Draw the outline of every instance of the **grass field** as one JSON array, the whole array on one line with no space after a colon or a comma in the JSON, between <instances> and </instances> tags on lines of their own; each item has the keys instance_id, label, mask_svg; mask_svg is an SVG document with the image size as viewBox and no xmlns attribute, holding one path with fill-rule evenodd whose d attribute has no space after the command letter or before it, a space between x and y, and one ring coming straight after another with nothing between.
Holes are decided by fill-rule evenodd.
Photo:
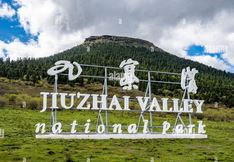
<instances>
[{"instance_id":1,"label":"grass field","mask_svg":"<svg viewBox=\"0 0 234 162\"><path fill-rule=\"evenodd\" d=\"M26 82L15 80L9 80L5 78L0 78L0 100L2 96L3 101L7 101L7 104L3 109L0 105L0 128L5 129L5 137L0 139L0 162L12 162L16 161L23 162L49 162L53 161L57 162L74 161L85 162L90 160L92 162L107 162L111 161L118 162L126 161L153 162L188 162L192 161L196 162L203 161L221 161L230 162L234 161L234 108L230 109L224 108L221 104L218 109L214 109L212 104L204 106L204 117L203 121L206 126L206 130L208 135L208 139L165 139L143 140L119 140L115 139L109 140L44 140L35 138L35 124L44 122L49 125L50 112L40 113L38 109L34 110L29 110L29 108L19 108L20 102L35 99L41 103L39 93L42 91L52 91L53 86L46 83L42 83L37 85L32 85ZM96 111L75 111L68 110L58 112L58 119L63 125L63 130L67 132L70 128L70 124L73 120L77 120L79 124L84 124L87 119L91 119L91 123L95 124L97 113ZM119 123L126 124L137 123L138 115L134 113L116 113L109 113L110 124ZM59 86L61 91L74 92L90 92L99 94L102 89L102 85L92 84L88 84L84 87L70 87L66 85ZM176 115L160 114L160 116L155 114L157 117L154 124L161 124L166 120L173 123ZM113 93L124 95L120 88L110 87L110 95ZM136 90L133 94L124 94L129 96L137 95L141 96L145 93ZM193 116L194 123L196 123L196 116Z\"/></svg>"},{"instance_id":2,"label":"grass field","mask_svg":"<svg viewBox=\"0 0 234 162\"><path fill-rule=\"evenodd\" d=\"M145 162L149 161L162 162L188 162L192 161L196 162L201 161L221 161L230 162L234 161L234 122L232 121L227 122L219 121L211 121L204 119L203 120L206 125L206 130L208 135L208 139L165 139L143 140L118 140L114 139L110 140L44 140L35 138L34 125L39 122L44 122L49 123L49 112L41 113L37 110L26 110L18 109L2 108L0 111L0 128L5 128L5 137L0 140L0 162L24 161L23 160L34 162L49 162L53 161L57 162L72 161L82 161L86 162L89 158L91 162L106 161L113 161L117 162L126 161L134 161ZM94 120L97 116L97 112L71 111L65 111L61 112L58 112L58 120L69 126L72 121L76 120L80 123L84 122L88 119ZM133 123L137 120L136 114L117 113L119 114L112 114L111 120L110 122ZM166 120L173 120L172 116L167 115L163 117L158 117L157 123ZM69 127L64 127L65 131Z\"/></svg>"}]
</instances>

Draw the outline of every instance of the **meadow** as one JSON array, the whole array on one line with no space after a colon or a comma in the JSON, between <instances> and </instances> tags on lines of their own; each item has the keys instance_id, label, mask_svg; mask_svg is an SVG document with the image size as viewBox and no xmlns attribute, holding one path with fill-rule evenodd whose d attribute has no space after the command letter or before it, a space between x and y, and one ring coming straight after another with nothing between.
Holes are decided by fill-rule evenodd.
<instances>
[{"instance_id":1,"label":"meadow","mask_svg":"<svg viewBox=\"0 0 234 162\"><path fill-rule=\"evenodd\" d=\"M32 83L15 80L9 80L5 78L0 78L0 129L5 129L5 134L4 138L0 138L0 162L52 162L77 162L85 162L89 161L94 162L120 162L124 161L149 162L193 162L219 161L230 162L234 161L234 108L226 108L220 104L218 108L214 108L214 105L205 105L203 115L193 115L194 124L198 120L202 119L206 126L206 130L208 135L208 139L179 139L123 140L114 139L108 140L73 140L35 139L35 123L44 122L49 126L50 116L50 111L40 113L41 98L39 96L40 92L45 90L49 91L53 91L53 86L44 82L34 86ZM67 132L70 128L70 124L74 119L80 123L84 124L87 119L91 119L92 123L96 121L97 115L97 111L62 110L57 113L58 120L64 125L63 130ZM139 114L126 112L114 112L109 114L110 124L121 123L126 125L137 122ZM101 85L93 84L88 84L82 87L77 86L73 87L62 85L59 90L67 92L75 92L100 93L102 89ZM176 114L154 113L154 124L161 124L166 120L171 123L175 121ZM110 87L109 94L123 94L120 88ZM133 94L126 93L125 95L132 95L136 94L141 96L145 93L138 91L134 91ZM23 101L27 103L26 107L22 106Z\"/></svg>"},{"instance_id":2,"label":"meadow","mask_svg":"<svg viewBox=\"0 0 234 162\"><path fill-rule=\"evenodd\" d=\"M221 120L217 121L207 120L205 117L203 120L206 125L206 130L208 135L208 139L176 139L128 140L120 140L116 139L106 140L59 140L49 139L45 140L35 138L35 124L39 122L45 122L49 124L50 112L40 113L39 110L33 110L5 108L0 108L0 128L5 128L5 137L0 140L0 162L24 161L23 160L35 162L45 161L47 162L54 161L58 162L71 161L92 161L96 162L111 161L115 162L126 161L137 161L141 162L150 161L168 162L217 161L223 161L230 162L234 161L234 120L224 121ZM83 122L89 118L92 120L96 118L98 112L92 111L60 111L58 114L58 120L68 125L71 121L76 119L78 122ZM111 114L110 122L114 122L121 121L123 124L137 121L137 114L121 113ZM173 116L165 114L164 116L157 116L157 122L161 122L165 120L174 120ZM195 116L193 120L197 120ZM228 112L233 114L233 111Z\"/></svg>"}]
</instances>

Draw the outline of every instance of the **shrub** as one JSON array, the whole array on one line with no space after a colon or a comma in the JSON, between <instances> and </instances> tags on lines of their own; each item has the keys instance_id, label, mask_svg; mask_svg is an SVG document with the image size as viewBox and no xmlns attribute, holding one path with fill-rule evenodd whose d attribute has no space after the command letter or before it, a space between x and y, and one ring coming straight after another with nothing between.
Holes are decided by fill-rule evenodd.
<instances>
[{"instance_id":1,"label":"shrub","mask_svg":"<svg viewBox=\"0 0 234 162\"><path fill-rule=\"evenodd\" d=\"M39 104L38 105L38 101L36 99L32 99L28 101L27 104L27 108L32 109L37 109Z\"/></svg>"},{"instance_id":2,"label":"shrub","mask_svg":"<svg viewBox=\"0 0 234 162\"><path fill-rule=\"evenodd\" d=\"M0 107L2 107L6 106L7 102L7 98L6 100L5 98L0 96Z\"/></svg>"},{"instance_id":3,"label":"shrub","mask_svg":"<svg viewBox=\"0 0 234 162\"><path fill-rule=\"evenodd\" d=\"M4 97L6 97L8 99L9 103L9 104L13 104L13 106L16 102L17 96L16 94L5 94Z\"/></svg>"},{"instance_id":4,"label":"shrub","mask_svg":"<svg viewBox=\"0 0 234 162\"><path fill-rule=\"evenodd\" d=\"M11 102L15 102L17 97L15 94L11 94L9 97L9 101Z\"/></svg>"},{"instance_id":5,"label":"shrub","mask_svg":"<svg viewBox=\"0 0 234 162\"><path fill-rule=\"evenodd\" d=\"M27 102L31 100L32 98L26 94L19 94L17 97L16 101L16 105L21 108L23 108L27 107Z\"/></svg>"},{"instance_id":6,"label":"shrub","mask_svg":"<svg viewBox=\"0 0 234 162\"><path fill-rule=\"evenodd\" d=\"M234 120L234 116L231 109L220 109L216 110L208 109L208 110L204 112L204 116L209 120L214 121L229 121Z\"/></svg>"},{"instance_id":7,"label":"shrub","mask_svg":"<svg viewBox=\"0 0 234 162\"><path fill-rule=\"evenodd\" d=\"M234 107L234 95L230 96L229 96L226 102L226 104L229 108Z\"/></svg>"},{"instance_id":8,"label":"shrub","mask_svg":"<svg viewBox=\"0 0 234 162\"><path fill-rule=\"evenodd\" d=\"M204 117L202 113L198 113L196 114L195 115L198 120L203 120Z\"/></svg>"}]
</instances>

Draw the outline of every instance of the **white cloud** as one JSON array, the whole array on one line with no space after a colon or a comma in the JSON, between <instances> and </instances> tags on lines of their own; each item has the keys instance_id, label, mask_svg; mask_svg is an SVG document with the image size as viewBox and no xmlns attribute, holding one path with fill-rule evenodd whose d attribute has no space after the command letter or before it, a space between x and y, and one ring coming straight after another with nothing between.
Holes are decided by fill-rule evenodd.
<instances>
[{"instance_id":1,"label":"white cloud","mask_svg":"<svg viewBox=\"0 0 234 162\"><path fill-rule=\"evenodd\" d=\"M207 65L220 70L229 70L229 66L224 63L225 62L221 60L216 57L212 57L208 55L204 55L206 56L189 56L185 57L188 59L192 59L191 60L199 62Z\"/></svg>"},{"instance_id":2,"label":"white cloud","mask_svg":"<svg viewBox=\"0 0 234 162\"><path fill-rule=\"evenodd\" d=\"M0 49L2 49L0 52L1 53L3 54L3 49L4 49L7 50L8 56L13 60L24 57L35 57L35 58L48 56L72 47L83 42L83 34L87 34L85 30L81 32L76 32L68 35L64 35L58 36L57 37L48 35L44 33L41 33L38 42L33 40L28 41L30 42L24 43L22 42L17 39L16 39L10 43L5 43L0 41Z\"/></svg>"},{"instance_id":3,"label":"white cloud","mask_svg":"<svg viewBox=\"0 0 234 162\"><path fill-rule=\"evenodd\" d=\"M0 17L6 18L10 18L15 15L15 10L10 7L12 6L10 6L6 3L2 3L0 0Z\"/></svg>"},{"instance_id":4,"label":"white cloud","mask_svg":"<svg viewBox=\"0 0 234 162\"><path fill-rule=\"evenodd\" d=\"M14 60L21 57L43 57L48 56L72 47L81 43L84 39L90 35L89 31L93 28L88 28L80 30L69 32L63 32L64 28L70 28L67 26L66 13L59 6L52 1L48 0L43 1L32 0L28 1L17 1L21 6L17 12L19 19L20 23L25 30L29 33L36 36L38 35L38 40L34 42L33 38L26 43L21 42L20 40L16 39L9 43L0 42L0 53L4 49L8 51L9 57Z\"/></svg>"},{"instance_id":5,"label":"white cloud","mask_svg":"<svg viewBox=\"0 0 234 162\"><path fill-rule=\"evenodd\" d=\"M205 53L225 53L229 51L227 49L229 48L225 45L207 45L205 48Z\"/></svg>"},{"instance_id":6,"label":"white cloud","mask_svg":"<svg viewBox=\"0 0 234 162\"><path fill-rule=\"evenodd\" d=\"M136 0L119 0L121 1L104 0L100 1L96 0L85 1L73 0L66 1L62 0L15 0L20 6L16 11L20 23L24 30L33 35L38 36L38 41L31 40L25 44L16 39L9 43L0 42L0 51L5 48L12 60L21 57L39 57L48 56L81 43L87 37L91 35L101 35L106 34L121 35L141 38L151 41L161 48L182 57L188 58L185 49L192 44L204 45L208 51L213 51L224 50L223 47L227 47L222 57L234 65L234 45L234 20L233 22L234 12L233 8L234 4L230 1L222 1L218 0L208 1L199 0L188 3L187 0L178 0L176 3L162 0L148 0L144 1ZM223 61L211 56L190 57L189 58L217 68L222 65L226 69L228 68ZM123 23L119 24L119 18Z\"/></svg>"},{"instance_id":7,"label":"white cloud","mask_svg":"<svg viewBox=\"0 0 234 162\"><path fill-rule=\"evenodd\" d=\"M234 64L234 49L233 45L234 41L234 37L230 36L232 32L230 29L234 26L234 22L229 19L234 16L234 12L221 11L221 12L216 14L213 19L207 22L201 22L200 20L191 22L192 21L183 20L179 22L176 26L167 28L163 32L163 34L159 42L159 46L166 50L175 54L182 57L186 57L187 55L186 50L189 46L193 44L198 45L203 45L207 51L205 52L224 52L223 58L232 64ZM201 56L197 57L189 57L194 60L216 68L224 70L228 70L229 67L221 60L215 57L207 56Z\"/></svg>"}]
</instances>

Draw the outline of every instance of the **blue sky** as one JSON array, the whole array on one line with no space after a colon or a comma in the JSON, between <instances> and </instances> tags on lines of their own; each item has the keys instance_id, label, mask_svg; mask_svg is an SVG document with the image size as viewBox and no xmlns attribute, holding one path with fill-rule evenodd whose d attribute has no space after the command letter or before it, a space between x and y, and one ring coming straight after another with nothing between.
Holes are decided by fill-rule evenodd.
<instances>
[{"instance_id":1,"label":"blue sky","mask_svg":"<svg viewBox=\"0 0 234 162\"><path fill-rule=\"evenodd\" d=\"M217 59L223 62L228 66L229 66L229 70L230 72L234 72L234 66L225 59L223 57L223 53L224 55L226 51L222 49L217 50L212 52L207 52L207 50L205 46L203 45L198 45L192 44L185 50L187 54L187 55L192 57L197 56L209 56Z\"/></svg>"},{"instance_id":2,"label":"blue sky","mask_svg":"<svg viewBox=\"0 0 234 162\"><path fill-rule=\"evenodd\" d=\"M92 35L101 35L108 34L135 37L148 40L163 49L178 56L200 62L218 69L234 72L234 57L232 53L234 53L234 25L231 19L234 15L234 3L230 1L221 2L217 0L211 2L199 0L188 3L187 1L181 0L177 3L172 5L162 0L148 1L124 1L118 2L110 0L104 0L98 3L94 1L86 1L74 0L66 1L60 0L56 1L46 0L41 1L35 0L13 0L0 0L0 57L4 57L7 55L12 59L16 59L20 57L41 57L48 56L67 49L82 43L84 39ZM169 12L165 13L165 7ZM118 22L121 18L121 23Z\"/></svg>"},{"instance_id":3,"label":"blue sky","mask_svg":"<svg viewBox=\"0 0 234 162\"><path fill-rule=\"evenodd\" d=\"M9 18L4 17L0 17L0 40L1 40L7 43L8 42L10 42L17 38L18 39L23 42L27 42L31 39L35 39L35 41L37 37L32 35L24 30L22 27L16 14ZM15 3L12 2L12 0L0 0L0 2L5 3L7 3L12 9L17 10L20 6Z\"/></svg>"},{"instance_id":4,"label":"blue sky","mask_svg":"<svg viewBox=\"0 0 234 162\"><path fill-rule=\"evenodd\" d=\"M16 38L23 42L27 42L31 39L34 38L36 41L36 36L34 36L29 33L25 32L25 31L21 26L19 22L17 17L15 15L12 19L0 18L0 27L1 25L0 31L1 35L0 36L0 40L1 40L7 43L12 41Z\"/></svg>"}]
</instances>

